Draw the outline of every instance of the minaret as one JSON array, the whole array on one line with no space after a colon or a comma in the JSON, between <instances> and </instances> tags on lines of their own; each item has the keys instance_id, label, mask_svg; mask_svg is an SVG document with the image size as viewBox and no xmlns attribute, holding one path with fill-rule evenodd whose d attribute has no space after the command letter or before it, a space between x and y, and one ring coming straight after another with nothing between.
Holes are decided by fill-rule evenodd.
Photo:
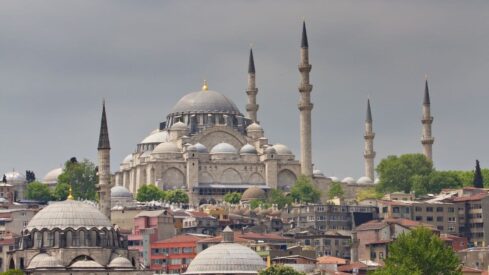
<instances>
[{"instance_id":1,"label":"minaret","mask_svg":"<svg viewBox=\"0 0 489 275\"><path fill-rule=\"evenodd\" d=\"M246 105L246 109L248 113L248 118L250 118L253 122L258 123L257 118L257 112L259 108L259 106L256 102L256 96L258 92L258 89L256 88L255 75L255 67L254 63L253 52L251 48L250 50L249 60L248 75L248 87L246 92L248 96L248 104Z\"/></svg>"},{"instance_id":2,"label":"minaret","mask_svg":"<svg viewBox=\"0 0 489 275\"><path fill-rule=\"evenodd\" d=\"M422 138L421 142L423 146L423 153L429 161L433 161L432 156L432 146L434 142L434 137L432 137L432 130L431 126L433 121L433 117L431 116L430 105L430 100L428 84L428 80L426 78L425 85L425 89L423 105L422 111L423 113L422 121L423 127L422 134Z\"/></svg>"},{"instance_id":3,"label":"minaret","mask_svg":"<svg viewBox=\"0 0 489 275\"><path fill-rule=\"evenodd\" d=\"M98 173L99 181L97 186L97 190L99 197L99 208L101 212L107 216L110 221L111 213L111 196L110 169L110 146L107 123L105 107L105 100L103 106L101 122L99 139L98 148Z\"/></svg>"},{"instance_id":4,"label":"minaret","mask_svg":"<svg viewBox=\"0 0 489 275\"><path fill-rule=\"evenodd\" d=\"M301 60L299 66L299 70L301 74L301 82L299 87L300 97L298 107L300 111L300 133L301 155L301 173L307 176L311 177L313 172L312 165L312 156L311 125L311 113L313 106L311 102L310 94L312 90L312 86L309 82L309 75L312 66L309 63L309 59L308 42L305 23L303 21L303 26L301 46Z\"/></svg>"},{"instance_id":5,"label":"minaret","mask_svg":"<svg viewBox=\"0 0 489 275\"><path fill-rule=\"evenodd\" d=\"M374 160L376 153L374 150L373 139L374 141L375 134L373 131L373 123L370 104L370 100L368 98L367 105L367 110L365 124L365 136L364 134L365 144L364 156L365 166L365 176L369 177L374 183Z\"/></svg>"}]
</instances>

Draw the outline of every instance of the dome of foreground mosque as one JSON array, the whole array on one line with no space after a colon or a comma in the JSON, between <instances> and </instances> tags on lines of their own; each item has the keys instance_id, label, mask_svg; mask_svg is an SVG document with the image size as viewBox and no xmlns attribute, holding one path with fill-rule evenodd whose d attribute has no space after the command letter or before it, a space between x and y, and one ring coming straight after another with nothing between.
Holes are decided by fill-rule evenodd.
<instances>
[{"instance_id":1,"label":"dome of foreground mosque","mask_svg":"<svg viewBox=\"0 0 489 275\"><path fill-rule=\"evenodd\" d=\"M201 91L193 92L186 95L181 98L174 106L171 112L172 114L189 113L222 113L235 114L239 115L241 114L239 110L235 104L225 96L218 92L210 90L203 90Z\"/></svg>"}]
</instances>

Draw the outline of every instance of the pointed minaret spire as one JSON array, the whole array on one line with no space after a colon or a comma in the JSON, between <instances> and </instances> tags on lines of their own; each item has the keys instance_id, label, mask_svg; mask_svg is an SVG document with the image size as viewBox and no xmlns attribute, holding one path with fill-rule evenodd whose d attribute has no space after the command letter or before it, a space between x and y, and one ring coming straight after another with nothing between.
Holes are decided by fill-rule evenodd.
<instances>
[{"instance_id":1,"label":"pointed minaret spire","mask_svg":"<svg viewBox=\"0 0 489 275\"><path fill-rule=\"evenodd\" d=\"M301 82L299 88L300 97L298 106L300 113L300 133L301 155L301 173L311 178L313 171L312 157L311 118L311 113L314 105L311 102L311 96L312 86L309 81L309 74L312 67L309 63L309 53L305 22L303 22L302 39L301 45L299 70L301 75Z\"/></svg>"},{"instance_id":2,"label":"pointed minaret spire","mask_svg":"<svg viewBox=\"0 0 489 275\"><path fill-rule=\"evenodd\" d=\"M432 147L434 142L434 138L432 136L432 128L433 118L431 115L431 110L428 83L427 77L426 76L425 84L425 88L423 104L422 111L423 115L422 120L423 127L422 132L422 137L421 141L423 146L423 153L429 161L433 161L432 154Z\"/></svg>"},{"instance_id":3,"label":"pointed minaret spire","mask_svg":"<svg viewBox=\"0 0 489 275\"><path fill-rule=\"evenodd\" d=\"M110 146L106 115L105 106L105 99L103 103L102 115L100 129L98 148L98 176L99 180L97 185L97 189L99 200L99 208L101 212L105 214L110 221L111 213L111 188L112 186L110 180L111 177L110 172Z\"/></svg>"},{"instance_id":4,"label":"pointed minaret spire","mask_svg":"<svg viewBox=\"0 0 489 275\"><path fill-rule=\"evenodd\" d=\"M373 139L374 141L375 134L373 131L373 123L370 104L370 99L368 99L367 104L367 110L365 124L365 132L364 136L365 144L364 158L365 166L365 176L369 177L373 182L375 181L374 174L374 160L376 153L374 150Z\"/></svg>"},{"instance_id":5,"label":"pointed minaret spire","mask_svg":"<svg viewBox=\"0 0 489 275\"><path fill-rule=\"evenodd\" d=\"M259 108L256 98L258 91L256 87L256 80L255 67L252 48L250 48L249 62L248 71L248 87L246 91L248 98L248 104L246 105L246 109L248 114L248 118L252 120L253 122L258 123L257 118L257 112Z\"/></svg>"},{"instance_id":6,"label":"pointed minaret spire","mask_svg":"<svg viewBox=\"0 0 489 275\"><path fill-rule=\"evenodd\" d=\"M110 149L110 145L108 131L106 115L105 104L105 99L103 102L102 116L101 119L100 132L99 136L98 149Z\"/></svg>"}]
</instances>

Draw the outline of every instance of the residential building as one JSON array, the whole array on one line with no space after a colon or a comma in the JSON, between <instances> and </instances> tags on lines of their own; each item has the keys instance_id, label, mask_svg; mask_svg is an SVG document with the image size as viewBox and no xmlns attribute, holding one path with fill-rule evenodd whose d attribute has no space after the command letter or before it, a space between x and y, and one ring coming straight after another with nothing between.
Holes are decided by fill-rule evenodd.
<instances>
[{"instance_id":1,"label":"residential building","mask_svg":"<svg viewBox=\"0 0 489 275\"><path fill-rule=\"evenodd\" d=\"M351 231L341 230L330 230L326 231L318 230L312 228L304 230L294 229L284 233L284 236L290 237L296 240L301 246L308 247L314 250L316 254L315 257L322 256L332 256L350 259L351 241Z\"/></svg>"}]
</instances>

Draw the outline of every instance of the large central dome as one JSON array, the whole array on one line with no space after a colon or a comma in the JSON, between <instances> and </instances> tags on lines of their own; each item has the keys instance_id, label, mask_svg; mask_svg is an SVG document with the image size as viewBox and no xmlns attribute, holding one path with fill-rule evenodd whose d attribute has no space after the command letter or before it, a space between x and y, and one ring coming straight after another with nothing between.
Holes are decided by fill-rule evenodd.
<instances>
[{"instance_id":1,"label":"large central dome","mask_svg":"<svg viewBox=\"0 0 489 275\"><path fill-rule=\"evenodd\" d=\"M225 113L230 114L241 115L241 113L235 104L225 96L215 91L209 90L199 91L190 93L182 97L176 104L172 109L171 114L201 113Z\"/></svg>"}]
</instances>

